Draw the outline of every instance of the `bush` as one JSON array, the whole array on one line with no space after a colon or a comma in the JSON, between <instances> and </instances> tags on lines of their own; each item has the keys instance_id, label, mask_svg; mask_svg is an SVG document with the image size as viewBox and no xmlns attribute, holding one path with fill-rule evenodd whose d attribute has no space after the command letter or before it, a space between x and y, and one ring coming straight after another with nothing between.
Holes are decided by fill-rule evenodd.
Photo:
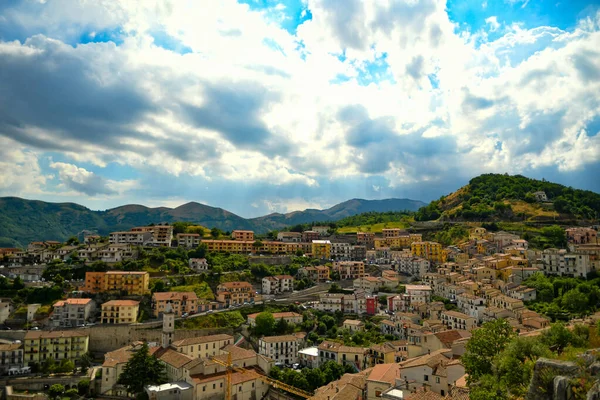
<instances>
[{"instance_id":1,"label":"bush","mask_svg":"<svg viewBox=\"0 0 600 400\"><path fill-rule=\"evenodd\" d=\"M67 397L71 398L74 398L78 396L79 395L78 390L78 389L73 388L68 390L64 393Z\"/></svg>"}]
</instances>

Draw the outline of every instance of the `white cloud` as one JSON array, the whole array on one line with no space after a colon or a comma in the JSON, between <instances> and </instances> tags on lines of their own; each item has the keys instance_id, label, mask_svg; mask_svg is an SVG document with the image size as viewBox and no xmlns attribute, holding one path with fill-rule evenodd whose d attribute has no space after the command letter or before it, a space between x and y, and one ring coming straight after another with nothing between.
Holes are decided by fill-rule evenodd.
<instances>
[{"instance_id":1,"label":"white cloud","mask_svg":"<svg viewBox=\"0 0 600 400\"><path fill-rule=\"evenodd\" d=\"M492 16L485 19L486 25L487 23L490 27L490 31L492 31L493 32L498 30L500 26L500 24L499 24L496 16Z\"/></svg>"},{"instance_id":2,"label":"white cloud","mask_svg":"<svg viewBox=\"0 0 600 400\"><path fill-rule=\"evenodd\" d=\"M0 195L9 196L38 196L43 192L44 186L50 177L43 174L39 165L37 152L26 149L18 143L7 138L0 136Z\"/></svg>"},{"instance_id":3,"label":"white cloud","mask_svg":"<svg viewBox=\"0 0 600 400\"><path fill-rule=\"evenodd\" d=\"M106 179L85 169L72 164L61 162L52 162L49 166L53 169L57 170L59 179L61 183L58 186L66 189L85 194L89 196L106 195L121 195L128 191L138 187L138 182L134 180L128 180L118 181Z\"/></svg>"}]
</instances>

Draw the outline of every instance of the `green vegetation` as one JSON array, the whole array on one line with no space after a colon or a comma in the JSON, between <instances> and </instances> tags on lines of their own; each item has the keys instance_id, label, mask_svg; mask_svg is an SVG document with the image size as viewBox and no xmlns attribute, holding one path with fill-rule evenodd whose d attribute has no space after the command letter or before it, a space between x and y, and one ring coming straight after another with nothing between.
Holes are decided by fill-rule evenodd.
<instances>
[{"instance_id":1,"label":"green vegetation","mask_svg":"<svg viewBox=\"0 0 600 400\"><path fill-rule=\"evenodd\" d=\"M530 179L520 175L485 174L472 179L467 186L450 195L441 198L420 209L415 216L416 221L426 221L433 220L443 217L450 219L458 219L475 221L488 220L525 220L529 218L558 218L557 212L571 218L592 220L597 218L600 211L600 195L593 192L575 189L543 180ZM544 191L548 198L553 204L553 208L548 208L537 204L533 193L537 191Z\"/></svg>"},{"instance_id":2,"label":"green vegetation","mask_svg":"<svg viewBox=\"0 0 600 400\"><path fill-rule=\"evenodd\" d=\"M217 328L237 328L245 322L245 319L239 311L234 311L222 312L194 317L183 320L176 321L176 328L181 329L194 329Z\"/></svg>"},{"instance_id":3,"label":"green vegetation","mask_svg":"<svg viewBox=\"0 0 600 400\"><path fill-rule=\"evenodd\" d=\"M591 314L597 310L600 306L600 277L591 277L587 280L581 278L559 277L546 276L541 273L536 273L524 282L525 285L536 289L536 301L528 302L527 307L535 311L546 315L554 320L568 320L572 318Z\"/></svg>"},{"instance_id":4,"label":"green vegetation","mask_svg":"<svg viewBox=\"0 0 600 400\"><path fill-rule=\"evenodd\" d=\"M436 232L433 236L432 240L447 246L454 244L458 244L464 241L469 238L469 232L464 226L460 225L444 224L441 230Z\"/></svg>"},{"instance_id":5,"label":"green vegetation","mask_svg":"<svg viewBox=\"0 0 600 400\"><path fill-rule=\"evenodd\" d=\"M286 229L293 232L301 232L306 230L310 230L313 225L318 225L329 226L331 232L346 233L354 233L359 231L378 232L385 228L405 228L409 227L409 223L412 219L413 212L408 211L390 211L386 212L367 212L343 218L335 222L329 221L314 222L302 224L298 224Z\"/></svg>"},{"instance_id":6,"label":"green vegetation","mask_svg":"<svg viewBox=\"0 0 600 400\"><path fill-rule=\"evenodd\" d=\"M149 348L147 343L144 341L140 348L135 352L127 363L118 379L118 384L124 385L129 394L138 395L144 392L144 386L151 384L162 384L167 382L165 367L158 359L149 354Z\"/></svg>"},{"instance_id":7,"label":"green vegetation","mask_svg":"<svg viewBox=\"0 0 600 400\"><path fill-rule=\"evenodd\" d=\"M566 359L573 360L573 354L579 354L591 346L596 346L598 341L598 334L597 330L586 325L576 325L571 330L561 323L556 323L540 335L531 337L519 337L514 334L512 328L505 319L485 323L481 329L473 331L473 335L467 344L465 353L461 359L468 377L469 384L471 389L470 398L474 400L495 399L502 400L512 398L522 398L527 391L533 372L536 360L541 357Z\"/></svg>"},{"instance_id":8,"label":"green vegetation","mask_svg":"<svg viewBox=\"0 0 600 400\"><path fill-rule=\"evenodd\" d=\"M355 373L354 369L349 365L342 365L332 361L328 361L317 368L305 368L299 371L295 371L287 368L283 369L276 367L272 368L270 374L272 378L306 391L313 392L318 388L339 379L346 373Z\"/></svg>"},{"instance_id":9,"label":"green vegetation","mask_svg":"<svg viewBox=\"0 0 600 400\"><path fill-rule=\"evenodd\" d=\"M211 300L215 299L214 295L208 284L206 282L197 283L197 284L177 286L171 287L171 292L195 292L199 299Z\"/></svg>"}]
</instances>

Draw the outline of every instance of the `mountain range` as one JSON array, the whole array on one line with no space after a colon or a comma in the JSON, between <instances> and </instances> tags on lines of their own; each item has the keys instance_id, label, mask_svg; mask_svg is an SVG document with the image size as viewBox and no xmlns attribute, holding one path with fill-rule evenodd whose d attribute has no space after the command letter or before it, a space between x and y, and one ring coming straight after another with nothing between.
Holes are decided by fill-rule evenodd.
<instances>
[{"instance_id":1,"label":"mountain range","mask_svg":"<svg viewBox=\"0 0 600 400\"><path fill-rule=\"evenodd\" d=\"M152 208L141 205L126 205L103 211L95 211L74 203L54 203L11 197L1 197L0 202L0 247L26 246L29 242L39 240L56 240L63 241L86 230L104 235L114 231L128 230L136 226L143 226L153 223L170 223L178 221L193 222L210 228L215 227L225 231L236 229L247 229L262 233L298 224L322 221L334 221L350 216L366 212L402 211L403 210L415 211L426 204L420 201L407 199L396 199L374 200L354 199L343 202L325 210L311 209L283 214L275 213L255 218L247 219L223 209L209 206L195 202L190 202L175 208L162 207Z\"/></svg>"}]
</instances>

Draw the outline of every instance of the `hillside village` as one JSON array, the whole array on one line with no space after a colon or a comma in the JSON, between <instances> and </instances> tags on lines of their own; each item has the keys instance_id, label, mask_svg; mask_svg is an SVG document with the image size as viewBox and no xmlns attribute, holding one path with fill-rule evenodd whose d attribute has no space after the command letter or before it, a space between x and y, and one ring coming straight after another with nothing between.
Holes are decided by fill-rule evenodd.
<instances>
[{"instance_id":1,"label":"hillside village","mask_svg":"<svg viewBox=\"0 0 600 400\"><path fill-rule=\"evenodd\" d=\"M274 238L256 237L253 231L233 230L229 237L207 238L201 233L174 233L174 225L160 224L111 233L108 237L87 234L81 242L31 242L26 249L0 248L3 261L0 308L2 373L10 376L70 372L73 389L81 380L88 383L80 394L100 396L124 396L135 394L119 376L140 348L164 366L165 378L142 387L150 399L202 399L211 398L260 399L278 392L316 399L421 399L460 399L469 397L468 375L461 360L471 336L485 323L503 319L517 335L534 336L549 328L553 319L586 318L596 305L566 305L572 313L558 315L533 307L542 295L531 281L543 276L586 279L595 276L600 266L600 245L596 227L568 227L564 232L565 248L534 249L519 234L473 227L463 242L448 246L422 238L423 234L395 228L335 236L329 226L313 226L302 232L278 232ZM232 258L243 266L223 264L223 257ZM250 273L239 272L249 266Z\"/></svg>"}]
</instances>

